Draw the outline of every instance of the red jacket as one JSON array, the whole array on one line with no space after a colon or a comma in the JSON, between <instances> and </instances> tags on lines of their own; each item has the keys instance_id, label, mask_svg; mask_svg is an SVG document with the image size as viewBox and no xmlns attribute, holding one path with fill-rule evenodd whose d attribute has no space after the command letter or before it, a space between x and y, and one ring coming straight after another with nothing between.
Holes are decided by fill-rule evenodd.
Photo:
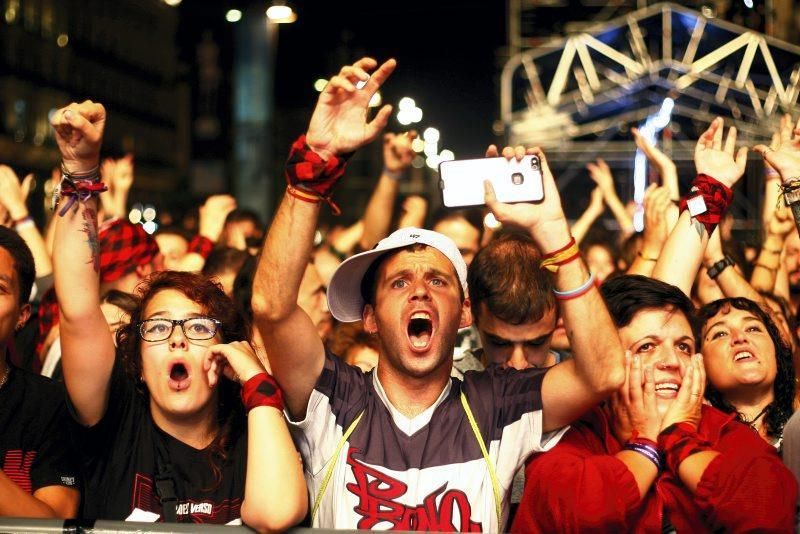
<instances>
[{"instance_id":1,"label":"red jacket","mask_svg":"<svg viewBox=\"0 0 800 534\"><path fill-rule=\"evenodd\" d=\"M794 476L782 463L776 451L748 427L734 420L734 416L704 405L698 433L710 442L720 454L707 466L694 496L672 472L662 472L642 500L633 476L624 463L613 456L623 448L611 432L608 418L598 407L575 423L552 451L533 456L527 465L525 491L511 530L522 533L545 532L662 532L662 519L665 513L670 524L679 532L709 532L721 529L727 532L757 531L762 532L794 532L798 488Z\"/></svg>"}]
</instances>

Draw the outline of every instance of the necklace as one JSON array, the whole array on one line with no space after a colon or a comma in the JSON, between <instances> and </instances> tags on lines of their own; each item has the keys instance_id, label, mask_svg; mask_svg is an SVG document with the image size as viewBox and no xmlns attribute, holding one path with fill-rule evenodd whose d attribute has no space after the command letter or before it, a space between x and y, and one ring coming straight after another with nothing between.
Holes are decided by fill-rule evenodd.
<instances>
[{"instance_id":1,"label":"necklace","mask_svg":"<svg viewBox=\"0 0 800 534\"><path fill-rule=\"evenodd\" d=\"M754 430L758 433L758 428L757 423L760 418L764 415L767 410L771 405L771 403L765 406L757 415L750 420L747 420L742 414L742 422L750 426Z\"/></svg>"}]
</instances>

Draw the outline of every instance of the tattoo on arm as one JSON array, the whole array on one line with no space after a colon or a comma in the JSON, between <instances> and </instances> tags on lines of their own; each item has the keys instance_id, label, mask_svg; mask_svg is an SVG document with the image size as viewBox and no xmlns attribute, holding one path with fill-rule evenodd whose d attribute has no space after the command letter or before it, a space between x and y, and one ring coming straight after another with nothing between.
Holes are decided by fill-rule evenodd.
<instances>
[{"instance_id":1,"label":"tattoo on arm","mask_svg":"<svg viewBox=\"0 0 800 534\"><path fill-rule=\"evenodd\" d=\"M789 205L792 212L795 222L798 233L800 233L800 202L795 202Z\"/></svg>"},{"instance_id":2,"label":"tattoo on arm","mask_svg":"<svg viewBox=\"0 0 800 534\"><path fill-rule=\"evenodd\" d=\"M701 241L705 232L706 232L705 225L696 219L697 218L692 217L690 220L692 226L696 231L701 239Z\"/></svg>"},{"instance_id":3,"label":"tattoo on arm","mask_svg":"<svg viewBox=\"0 0 800 534\"><path fill-rule=\"evenodd\" d=\"M92 263L95 271L99 273L100 268L99 247L97 238L96 217L95 211L90 208L86 208L83 212L83 218L84 218L82 230L87 235L87 241L91 254L91 259L89 263Z\"/></svg>"}]
</instances>

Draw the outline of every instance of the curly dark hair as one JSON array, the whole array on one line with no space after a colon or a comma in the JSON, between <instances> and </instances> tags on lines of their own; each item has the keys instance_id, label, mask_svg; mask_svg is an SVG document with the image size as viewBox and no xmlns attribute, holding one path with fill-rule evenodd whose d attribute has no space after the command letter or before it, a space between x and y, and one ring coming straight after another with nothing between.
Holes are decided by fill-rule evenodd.
<instances>
[{"instance_id":1,"label":"curly dark hair","mask_svg":"<svg viewBox=\"0 0 800 534\"><path fill-rule=\"evenodd\" d=\"M701 331L711 319L721 312L725 312L731 307L751 313L763 323L774 345L777 368L777 375L773 385L774 399L767 409L764 418L768 436L775 438L782 436L783 428L793 412L793 404L795 396L796 381L791 349L783 340L778 329L767 312L762 309L760 305L748 299L739 297L721 299L710 303L701 308L698 313L698 318ZM727 413L736 413L739 421L746 422L745 418L724 396L709 380L704 396L710 401L712 405ZM700 336L701 349L704 341L704 337Z\"/></svg>"},{"instance_id":2,"label":"curly dark hair","mask_svg":"<svg viewBox=\"0 0 800 534\"><path fill-rule=\"evenodd\" d=\"M160 271L149 276L137 286L138 305L130 314L130 322L117 331L117 344L123 367L130 379L139 385L138 390L149 401L149 392L145 384L140 381L142 370L141 340L138 330L145 309L156 294L165 290L176 290L182 293L189 299L201 305L205 313L221 322L222 342L250 340L248 325L230 298L226 296L220 285L199 274L173 271ZM208 449L210 466L213 471L216 485L222 482L222 467L229 459L229 454L236 437L241 437L244 430L245 418L244 409L239 399L240 386L229 380L220 380L217 411L218 432Z\"/></svg>"}]
</instances>

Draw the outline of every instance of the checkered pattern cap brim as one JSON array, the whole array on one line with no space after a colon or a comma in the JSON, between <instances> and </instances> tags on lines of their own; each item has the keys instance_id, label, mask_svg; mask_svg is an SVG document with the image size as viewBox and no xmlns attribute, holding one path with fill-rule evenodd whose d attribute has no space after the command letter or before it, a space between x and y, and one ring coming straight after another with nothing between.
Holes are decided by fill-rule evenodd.
<instances>
[{"instance_id":1,"label":"checkered pattern cap brim","mask_svg":"<svg viewBox=\"0 0 800 534\"><path fill-rule=\"evenodd\" d=\"M433 247L447 257L453 265L465 295L467 294L467 267L455 243L448 236L429 230L409 227L400 229L383 239L371 250L353 256L344 261L336 270L329 285L327 294L328 304L331 314L341 322L354 322L362 319L362 313L365 303L361 294L361 283L365 273L373 262L386 252L418 244L422 244Z\"/></svg>"},{"instance_id":2,"label":"checkered pattern cap brim","mask_svg":"<svg viewBox=\"0 0 800 534\"><path fill-rule=\"evenodd\" d=\"M141 225L135 225L123 219L117 219L100 227L98 234L98 245L99 249L101 282L111 282L117 280L137 267L149 263L160 252L156 240L143 229Z\"/></svg>"}]
</instances>

